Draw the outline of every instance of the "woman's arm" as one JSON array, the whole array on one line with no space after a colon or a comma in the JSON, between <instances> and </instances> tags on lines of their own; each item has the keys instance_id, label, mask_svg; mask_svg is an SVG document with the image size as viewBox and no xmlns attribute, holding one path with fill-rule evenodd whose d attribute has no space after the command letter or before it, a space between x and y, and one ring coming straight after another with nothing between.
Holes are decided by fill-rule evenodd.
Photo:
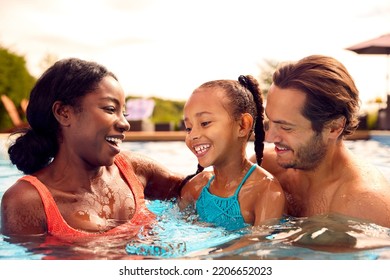
<instances>
[{"instance_id":1,"label":"woman's arm","mask_svg":"<svg viewBox=\"0 0 390 280\"><path fill-rule=\"evenodd\" d=\"M147 156L135 153L126 153L127 156L129 156L135 173L145 188L144 192L146 198L151 199L160 199L162 200L174 198L178 198L180 194L181 184L185 177L184 175L177 173L173 172L163 165L155 160Z\"/></svg>"}]
</instances>

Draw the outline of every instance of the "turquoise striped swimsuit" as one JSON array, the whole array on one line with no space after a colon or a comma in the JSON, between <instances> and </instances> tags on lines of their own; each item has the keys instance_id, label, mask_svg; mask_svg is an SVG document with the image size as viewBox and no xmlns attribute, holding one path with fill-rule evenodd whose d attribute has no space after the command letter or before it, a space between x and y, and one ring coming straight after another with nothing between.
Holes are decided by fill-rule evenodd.
<instances>
[{"instance_id":1,"label":"turquoise striped swimsuit","mask_svg":"<svg viewBox=\"0 0 390 280\"><path fill-rule=\"evenodd\" d=\"M210 185L214 178L214 176L212 176L206 185L202 190L196 203L196 209L200 219L202 221L214 224L214 225L223 227L229 230L235 230L243 228L249 226L245 222L243 216L242 216L238 199L238 195L243 185L247 179L256 168L257 164L253 164L244 177L234 194L234 195L226 198L217 196L210 193L209 189Z\"/></svg>"}]
</instances>

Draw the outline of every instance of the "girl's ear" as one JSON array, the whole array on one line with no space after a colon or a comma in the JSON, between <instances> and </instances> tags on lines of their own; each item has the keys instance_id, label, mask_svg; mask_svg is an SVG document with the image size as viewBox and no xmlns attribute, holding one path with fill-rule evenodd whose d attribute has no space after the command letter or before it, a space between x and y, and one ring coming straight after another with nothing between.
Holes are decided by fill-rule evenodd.
<instances>
[{"instance_id":1,"label":"girl's ear","mask_svg":"<svg viewBox=\"0 0 390 280\"><path fill-rule=\"evenodd\" d=\"M239 136L248 136L248 135L253 128L253 125L254 121L252 116L248 113L243 113L245 114L242 114L239 125L240 125L239 132Z\"/></svg>"},{"instance_id":2,"label":"girl's ear","mask_svg":"<svg viewBox=\"0 0 390 280\"><path fill-rule=\"evenodd\" d=\"M61 126L69 126L70 124L71 115L70 112L70 106L66 105L64 105L61 101L57 101L53 104L52 109L53 114Z\"/></svg>"}]
</instances>

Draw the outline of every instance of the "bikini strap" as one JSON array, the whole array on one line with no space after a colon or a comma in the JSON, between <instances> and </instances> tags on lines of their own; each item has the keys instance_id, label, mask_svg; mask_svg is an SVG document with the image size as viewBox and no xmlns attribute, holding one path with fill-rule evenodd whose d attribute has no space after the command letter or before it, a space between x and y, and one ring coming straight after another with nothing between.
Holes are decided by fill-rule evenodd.
<instances>
[{"instance_id":1,"label":"bikini strap","mask_svg":"<svg viewBox=\"0 0 390 280\"><path fill-rule=\"evenodd\" d=\"M48 233L52 234L54 233L61 232L65 233L68 232L68 226L65 220L61 214L57 205L51 193L47 187L36 177L29 175L25 175L18 180L21 181L26 181L30 183L38 192L40 196L45 210L47 229Z\"/></svg>"},{"instance_id":2,"label":"bikini strap","mask_svg":"<svg viewBox=\"0 0 390 280\"><path fill-rule=\"evenodd\" d=\"M256 162L255 164L253 164L246 174L237 188L234 195L237 196L238 196L239 192L241 189L243 185L246 181L248 178L256 168L257 166Z\"/></svg>"},{"instance_id":3,"label":"bikini strap","mask_svg":"<svg viewBox=\"0 0 390 280\"><path fill-rule=\"evenodd\" d=\"M144 203L144 188L142 184L136 175L130 160L128 157L123 154L118 154L115 158L115 163L124 176L132 191L135 199L136 206L136 210L138 210L140 205L141 207Z\"/></svg>"},{"instance_id":4,"label":"bikini strap","mask_svg":"<svg viewBox=\"0 0 390 280\"><path fill-rule=\"evenodd\" d=\"M203 187L208 190L210 187L211 182L214 180L215 175L213 175L208 181L206 185Z\"/></svg>"}]
</instances>

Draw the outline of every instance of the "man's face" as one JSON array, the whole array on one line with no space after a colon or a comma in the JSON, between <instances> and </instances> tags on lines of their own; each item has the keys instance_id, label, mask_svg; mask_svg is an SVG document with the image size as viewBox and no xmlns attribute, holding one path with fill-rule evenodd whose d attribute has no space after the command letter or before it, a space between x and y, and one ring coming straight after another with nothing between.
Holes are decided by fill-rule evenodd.
<instances>
[{"instance_id":1,"label":"man's face","mask_svg":"<svg viewBox=\"0 0 390 280\"><path fill-rule=\"evenodd\" d=\"M295 89L281 89L273 84L268 92L265 110L267 122L266 141L275 144L275 151L277 156L276 160L279 165L285 168L290 168L306 170L313 170L318 166L326 154L327 148L321 133L317 133L312 129L311 122L302 115L302 109L305 103L306 97L305 93Z\"/></svg>"}]
</instances>

